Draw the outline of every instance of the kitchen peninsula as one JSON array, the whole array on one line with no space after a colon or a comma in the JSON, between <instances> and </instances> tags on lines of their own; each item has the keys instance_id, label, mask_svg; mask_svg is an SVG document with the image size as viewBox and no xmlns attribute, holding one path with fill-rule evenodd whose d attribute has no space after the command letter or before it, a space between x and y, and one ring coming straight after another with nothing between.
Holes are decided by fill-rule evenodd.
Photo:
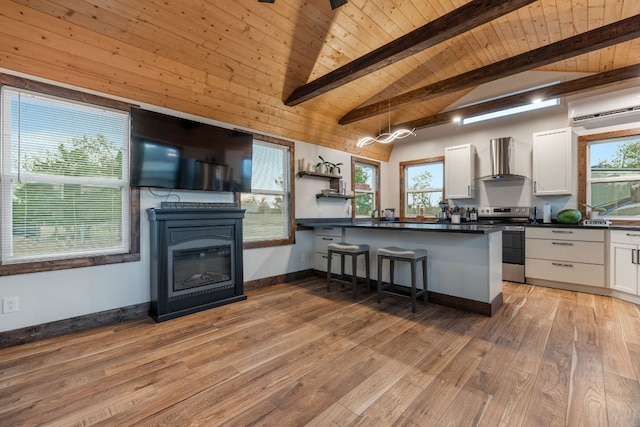
<instances>
[{"instance_id":1,"label":"kitchen peninsula","mask_svg":"<svg viewBox=\"0 0 640 427\"><path fill-rule=\"evenodd\" d=\"M322 251L322 243L328 239L323 236L323 231L328 231L333 236L348 242L371 245L372 265L376 265L375 257L378 247L395 246L414 249L420 248L428 250L428 284L430 301L485 315L493 315L502 304L502 234L500 227L473 224L425 223L404 223L389 221L367 221L298 219L297 224L301 226L314 228L316 237L316 251ZM395 283L410 284L409 267L396 264ZM357 273L360 278L365 276L364 266L359 263ZM370 273L373 280L377 280L377 268L372 268ZM316 269L326 272L326 260L324 265L315 265ZM347 274L351 273L347 266ZM332 264L339 265L339 261Z\"/></svg>"}]
</instances>

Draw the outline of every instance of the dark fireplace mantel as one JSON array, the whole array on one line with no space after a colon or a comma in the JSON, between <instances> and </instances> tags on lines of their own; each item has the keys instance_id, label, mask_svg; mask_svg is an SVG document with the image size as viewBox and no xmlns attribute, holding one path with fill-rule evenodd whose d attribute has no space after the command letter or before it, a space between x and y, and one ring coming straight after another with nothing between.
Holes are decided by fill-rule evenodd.
<instances>
[{"instance_id":1,"label":"dark fireplace mantel","mask_svg":"<svg viewBox=\"0 0 640 427\"><path fill-rule=\"evenodd\" d=\"M242 230L243 209L229 208L153 208L147 210L150 223L150 239L151 247L150 272L151 292L150 315L158 322L246 299L243 290L243 263Z\"/></svg>"}]
</instances>

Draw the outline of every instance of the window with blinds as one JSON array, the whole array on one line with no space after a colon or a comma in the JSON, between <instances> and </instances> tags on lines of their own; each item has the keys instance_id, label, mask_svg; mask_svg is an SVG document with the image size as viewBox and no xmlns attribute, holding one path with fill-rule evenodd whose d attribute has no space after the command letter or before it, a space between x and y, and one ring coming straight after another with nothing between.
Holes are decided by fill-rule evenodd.
<instances>
[{"instance_id":1,"label":"window with blinds","mask_svg":"<svg viewBox=\"0 0 640 427\"><path fill-rule=\"evenodd\" d=\"M127 112L4 86L1 95L2 156L1 177L2 265L47 260L56 260L121 253L129 251L129 222L130 211L128 174L129 118Z\"/></svg>"},{"instance_id":2,"label":"window with blinds","mask_svg":"<svg viewBox=\"0 0 640 427\"><path fill-rule=\"evenodd\" d=\"M290 147L259 140L254 138L252 164L252 192L241 194L241 207L246 210L243 225L244 242L256 242L289 239L291 234L290 217L290 196L291 192L290 171Z\"/></svg>"}]
</instances>

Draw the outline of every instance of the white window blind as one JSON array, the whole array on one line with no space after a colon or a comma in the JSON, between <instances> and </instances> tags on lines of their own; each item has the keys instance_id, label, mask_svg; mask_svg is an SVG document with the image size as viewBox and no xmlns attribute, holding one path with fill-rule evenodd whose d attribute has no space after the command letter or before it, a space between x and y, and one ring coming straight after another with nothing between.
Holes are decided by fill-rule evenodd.
<instances>
[{"instance_id":1,"label":"white window blind","mask_svg":"<svg viewBox=\"0 0 640 427\"><path fill-rule=\"evenodd\" d=\"M2 159L1 175L2 264L48 260L53 260L120 253L129 251L129 194L128 171L129 113L4 86L1 93Z\"/></svg>"},{"instance_id":2,"label":"white window blind","mask_svg":"<svg viewBox=\"0 0 640 427\"><path fill-rule=\"evenodd\" d=\"M253 145L252 168L252 193L242 193L241 198L241 207L246 210L243 225L243 237L246 242L285 239L289 237L290 231L289 210L291 185L289 181L289 147L255 139Z\"/></svg>"}]
</instances>

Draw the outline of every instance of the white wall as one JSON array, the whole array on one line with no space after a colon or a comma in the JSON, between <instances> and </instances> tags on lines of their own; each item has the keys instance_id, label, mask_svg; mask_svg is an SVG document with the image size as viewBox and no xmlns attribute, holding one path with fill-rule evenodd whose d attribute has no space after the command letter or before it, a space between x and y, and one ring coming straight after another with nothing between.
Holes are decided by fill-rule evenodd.
<instances>
[{"instance_id":1,"label":"white wall","mask_svg":"<svg viewBox=\"0 0 640 427\"><path fill-rule=\"evenodd\" d=\"M389 168L397 170L399 162L421 158L443 156L445 147L471 143L475 146L477 151L476 170L477 178L491 174L489 143L490 139L511 136L515 141L515 158L514 173L532 178L532 134L536 132L567 127L568 123L565 106L561 105L543 110L463 126L459 126L453 123L419 131L417 136L400 141L395 146L389 162ZM573 197L540 198L532 196L532 180L528 179L524 181L476 181L476 198L453 200L453 204L461 206L538 206L540 210L546 202L552 203L555 211L576 202ZM384 192L386 203L398 208L400 203L399 196L399 177L391 173Z\"/></svg>"},{"instance_id":2,"label":"white wall","mask_svg":"<svg viewBox=\"0 0 640 427\"><path fill-rule=\"evenodd\" d=\"M329 180L325 179L305 177L301 178L296 175L295 182L296 192L296 218L335 218L350 217L351 200L341 199L316 198L316 194L320 193L322 189L329 189ZM351 154L345 152L305 143L297 142L295 148L296 160L294 166L296 174L298 173L297 163L299 159L304 159L304 163L314 165L321 162L318 156L322 156L324 160L335 164L343 163L340 167L340 174L347 185L347 189L351 189Z\"/></svg>"}]
</instances>

